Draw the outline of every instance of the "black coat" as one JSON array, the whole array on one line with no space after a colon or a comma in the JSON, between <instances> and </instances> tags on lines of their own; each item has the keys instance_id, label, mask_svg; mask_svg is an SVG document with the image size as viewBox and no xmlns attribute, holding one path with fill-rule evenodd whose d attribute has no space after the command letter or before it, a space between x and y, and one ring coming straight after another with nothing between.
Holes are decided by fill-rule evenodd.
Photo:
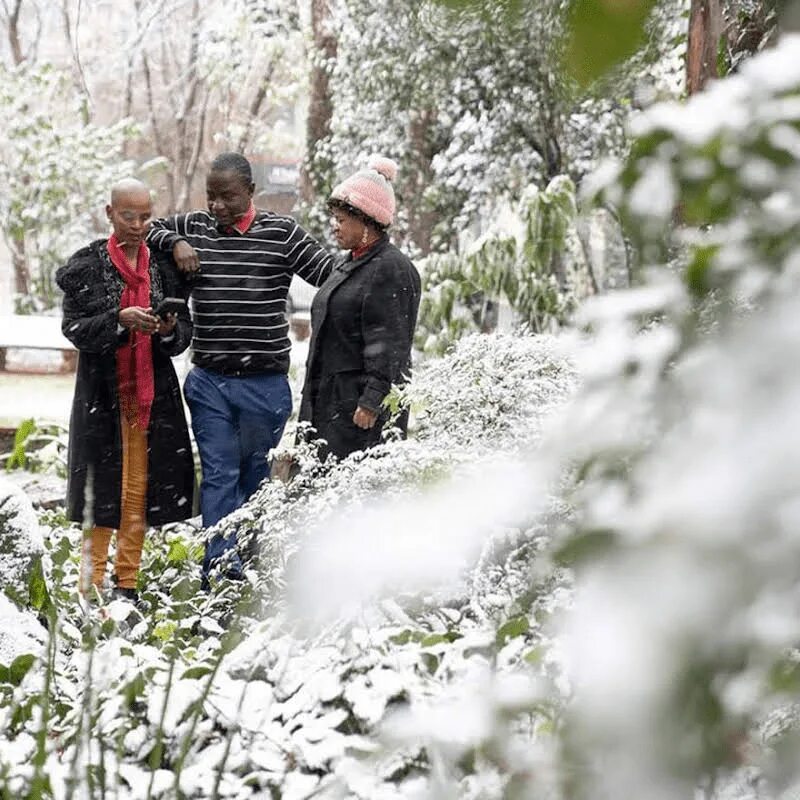
<instances>
[{"instance_id":1,"label":"black coat","mask_svg":"<svg viewBox=\"0 0 800 800\"><path fill-rule=\"evenodd\" d=\"M57 273L55 280L64 292L62 331L79 351L76 385L69 430L67 508L69 519L83 523L113 528L119 527L121 509L122 451L116 356L118 347L127 342L129 332L118 327L118 315L124 282L109 258L105 240L98 240L76 252ZM170 359L185 350L191 340L191 321L187 310L179 315L174 337L164 340L153 334L154 397L148 431L148 471L146 519L151 526L188 518L192 514L195 479L192 453L178 379ZM151 303L154 308L163 296L175 295L182 290L174 266L150 256Z\"/></svg>"},{"instance_id":2,"label":"black coat","mask_svg":"<svg viewBox=\"0 0 800 800\"><path fill-rule=\"evenodd\" d=\"M326 440L330 451L340 458L378 443L388 414L380 405L394 384L401 384L410 373L412 343L420 299L420 278L412 262L385 238L359 258L346 260L338 266L316 294L311 309L312 332L299 419L311 422L318 436ZM364 430L353 424L352 417L358 405L380 413L373 429Z\"/></svg>"}]
</instances>

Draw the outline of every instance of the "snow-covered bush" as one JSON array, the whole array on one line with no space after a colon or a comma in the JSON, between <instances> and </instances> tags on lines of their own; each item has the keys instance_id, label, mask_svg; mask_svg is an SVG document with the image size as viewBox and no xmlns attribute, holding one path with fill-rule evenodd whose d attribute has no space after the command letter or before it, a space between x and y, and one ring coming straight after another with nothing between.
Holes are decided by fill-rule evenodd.
<instances>
[{"instance_id":1,"label":"snow-covered bush","mask_svg":"<svg viewBox=\"0 0 800 800\"><path fill-rule=\"evenodd\" d=\"M420 265L424 281L416 339L422 351L442 353L465 332L491 330L497 325L498 305L507 304L516 322L532 332L552 332L567 320L577 301L591 291L591 268L578 238L575 187L569 178L559 175L542 192L529 186L515 209L501 209L480 238L467 246L462 255L455 252L429 255Z\"/></svg>"},{"instance_id":2,"label":"snow-covered bush","mask_svg":"<svg viewBox=\"0 0 800 800\"><path fill-rule=\"evenodd\" d=\"M446 731L430 729L427 742L414 741L402 709L432 708L454 679L485 690L487 720L533 714L546 730L554 707L532 683L525 664L545 658L536 648L548 616L564 602L565 574L529 579L532 554L546 547L547 529L536 523L526 530L506 524L528 506L529 470L518 456L539 441L546 421L574 390L575 376L567 350L551 337L470 336L450 356L421 365L407 394L417 419L415 436L333 464L321 465L308 449L297 448L302 470L292 483L268 483L247 506L219 525L256 538L262 552L244 587L222 582L210 596L198 593L197 545L188 526L176 525L147 540L141 591L150 608L142 618L129 618L125 604L110 604L107 620L79 621L73 613L80 531L59 529L49 516L50 600L59 613L43 671L30 669L4 690L9 700L1 721L0 775L8 789L22 794L48 776L48 794L61 797L85 789L99 769L120 797L167 796L255 796L269 791L286 798L310 796L399 797L427 786L433 761L455 757L442 741ZM478 726L457 748L464 759L504 737L489 723ZM417 507L415 518L388 525L396 502ZM492 676L495 661L519 675L524 691L510 678ZM381 524L369 537L359 537L372 514ZM560 519L568 512L553 499L547 512ZM470 486L454 493L446 487L459 476ZM45 708L50 738L39 737ZM493 508L501 487L508 509Z\"/></svg>"},{"instance_id":3,"label":"snow-covered bush","mask_svg":"<svg viewBox=\"0 0 800 800\"><path fill-rule=\"evenodd\" d=\"M27 604L32 573L40 569L40 563L44 550L42 536L37 518L29 499L22 491L0 475L0 585L6 593L19 602Z\"/></svg>"},{"instance_id":4,"label":"snow-covered bush","mask_svg":"<svg viewBox=\"0 0 800 800\"><path fill-rule=\"evenodd\" d=\"M761 767L778 789L799 779L796 742L788 731L766 743L758 737L761 723L796 691L798 626L796 507L798 475L792 450L800 423L795 412L800 385L792 366L798 345L800 239L800 38L787 36L778 47L744 64L739 75L719 82L684 105L656 105L635 122L636 143L629 161L599 177L604 197L618 207L640 254L640 289L590 302L581 314L595 341L586 352L583 385L552 448L578 465L582 481L574 495L575 519L556 549L576 570L576 606L557 634L576 693L565 730L576 783L585 796L686 797L699 782L712 786L737 766ZM669 261L678 246L681 268Z\"/></svg>"},{"instance_id":5,"label":"snow-covered bush","mask_svg":"<svg viewBox=\"0 0 800 800\"><path fill-rule=\"evenodd\" d=\"M264 485L249 504L220 522L217 529L225 533L233 531L257 542L267 579L265 590L271 593L283 587L285 563L310 530L323 531L342 509L354 514L358 508L369 508L379 498L383 504L423 495L456 475L489 474L498 456L514 454L536 445L545 421L573 390L576 381L567 346L551 336L472 335L461 341L446 358L424 362L417 370L404 398L414 409L415 430L407 441L392 441L365 454L355 454L331 468L321 465L311 447L298 446L295 454L302 468L291 483L272 482ZM423 513L410 525L392 526L392 532L374 535L384 540L380 547L389 549L424 520ZM399 570L400 563L382 557L383 572ZM339 578L332 575L327 579L349 581L344 570L339 570ZM434 530L442 519L432 518L425 525ZM425 559L421 552L414 569L424 568ZM479 527L474 534L484 537L485 531Z\"/></svg>"}]
</instances>

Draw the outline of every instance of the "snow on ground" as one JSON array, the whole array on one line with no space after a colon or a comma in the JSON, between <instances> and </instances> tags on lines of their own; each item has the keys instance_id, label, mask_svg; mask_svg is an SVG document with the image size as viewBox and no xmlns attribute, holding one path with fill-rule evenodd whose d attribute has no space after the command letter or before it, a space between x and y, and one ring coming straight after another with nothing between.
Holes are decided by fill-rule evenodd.
<instances>
[{"instance_id":1,"label":"snow on ground","mask_svg":"<svg viewBox=\"0 0 800 800\"><path fill-rule=\"evenodd\" d=\"M19 610L5 595L0 594L0 664L8 666L20 655L32 653L38 655L43 648L46 634L45 630L31 613Z\"/></svg>"}]
</instances>

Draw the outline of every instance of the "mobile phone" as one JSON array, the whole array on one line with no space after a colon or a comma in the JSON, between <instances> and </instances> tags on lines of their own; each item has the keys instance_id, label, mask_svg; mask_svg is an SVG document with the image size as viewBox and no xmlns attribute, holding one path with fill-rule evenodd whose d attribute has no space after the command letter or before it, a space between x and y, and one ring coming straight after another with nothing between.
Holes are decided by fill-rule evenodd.
<instances>
[{"instance_id":1,"label":"mobile phone","mask_svg":"<svg viewBox=\"0 0 800 800\"><path fill-rule=\"evenodd\" d=\"M186 308L186 302L182 298L172 297L165 297L160 302L154 312L156 316L164 320L168 314L176 314Z\"/></svg>"}]
</instances>

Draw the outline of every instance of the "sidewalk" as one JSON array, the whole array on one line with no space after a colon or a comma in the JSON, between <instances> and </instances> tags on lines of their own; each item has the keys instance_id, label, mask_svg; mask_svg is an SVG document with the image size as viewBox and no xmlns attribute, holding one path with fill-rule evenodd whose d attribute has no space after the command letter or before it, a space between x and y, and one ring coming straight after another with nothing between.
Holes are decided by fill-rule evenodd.
<instances>
[{"instance_id":1,"label":"sidewalk","mask_svg":"<svg viewBox=\"0 0 800 800\"><path fill-rule=\"evenodd\" d=\"M17 427L22 420L33 417L38 422L52 421L67 425L69 418L75 379L74 374L38 374L9 372L0 374L0 427Z\"/></svg>"},{"instance_id":2,"label":"sidewalk","mask_svg":"<svg viewBox=\"0 0 800 800\"><path fill-rule=\"evenodd\" d=\"M50 421L68 425L74 388L75 374L8 372L0 372L0 428L15 428L25 419L33 417L36 421L42 423ZM295 410L299 404L299 396L309 341L293 342L291 357L292 365L290 380L295 396ZM187 353L173 361L181 386L191 365Z\"/></svg>"}]
</instances>

